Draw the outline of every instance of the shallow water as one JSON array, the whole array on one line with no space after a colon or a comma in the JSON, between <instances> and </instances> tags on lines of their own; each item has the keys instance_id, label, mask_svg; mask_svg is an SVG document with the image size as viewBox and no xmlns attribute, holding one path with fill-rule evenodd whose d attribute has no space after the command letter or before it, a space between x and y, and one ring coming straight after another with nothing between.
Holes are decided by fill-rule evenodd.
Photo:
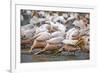
<instances>
[{"instance_id":1,"label":"shallow water","mask_svg":"<svg viewBox=\"0 0 100 73\"><path fill-rule=\"evenodd\" d=\"M89 53L85 53L77 51L75 54L70 53L66 52L63 52L55 55L50 53L45 53L37 55L34 55L34 51L33 53L26 53L28 52L24 53L26 52L22 53L21 54L21 63L25 63L36 62L41 62L54 61L65 61L78 60L89 60Z\"/></svg>"}]
</instances>

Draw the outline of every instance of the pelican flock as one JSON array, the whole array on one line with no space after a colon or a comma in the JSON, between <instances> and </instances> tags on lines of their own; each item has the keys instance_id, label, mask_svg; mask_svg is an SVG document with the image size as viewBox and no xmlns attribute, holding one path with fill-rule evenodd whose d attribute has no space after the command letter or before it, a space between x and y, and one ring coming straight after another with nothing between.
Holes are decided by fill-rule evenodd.
<instances>
[{"instance_id":1,"label":"pelican flock","mask_svg":"<svg viewBox=\"0 0 100 73\"><path fill-rule=\"evenodd\" d=\"M31 10L21 10L21 15L20 19L21 23L21 41L21 49L29 48L28 49L30 50L27 52L32 53L35 49L39 49L39 51L34 53L35 55L40 54L44 52L49 51L54 52L54 50L56 50L55 54L60 53L63 51L68 52L73 52L75 53L77 51L85 52L89 53L90 50L89 45L90 40L89 35L89 24L90 26L89 19L89 13L70 12L66 12L52 11Z\"/></svg>"}]
</instances>

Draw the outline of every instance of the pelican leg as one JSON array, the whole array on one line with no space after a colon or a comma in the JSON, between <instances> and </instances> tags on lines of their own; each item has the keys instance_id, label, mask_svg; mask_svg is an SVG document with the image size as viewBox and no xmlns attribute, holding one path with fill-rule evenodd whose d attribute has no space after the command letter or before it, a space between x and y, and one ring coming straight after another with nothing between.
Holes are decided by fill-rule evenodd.
<instances>
[{"instance_id":1,"label":"pelican leg","mask_svg":"<svg viewBox=\"0 0 100 73\"><path fill-rule=\"evenodd\" d=\"M37 55L42 53L46 50L44 49L39 51L35 53L33 54L36 55Z\"/></svg>"},{"instance_id":2,"label":"pelican leg","mask_svg":"<svg viewBox=\"0 0 100 73\"><path fill-rule=\"evenodd\" d=\"M67 55L70 55L70 53L71 52L67 51Z\"/></svg>"},{"instance_id":3,"label":"pelican leg","mask_svg":"<svg viewBox=\"0 0 100 73\"><path fill-rule=\"evenodd\" d=\"M75 55L75 51L74 50L73 55Z\"/></svg>"},{"instance_id":4,"label":"pelican leg","mask_svg":"<svg viewBox=\"0 0 100 73\"><path fill-rule=\"evenodd\" d=\"M60 48L59 50L55 52L55 55L61 53L63 50L63 48Z\"/></svg>"},{"instance_id":5,"label":"pelican leg","mask_svg":"<svg viewBox=\"0 0 100 73\"><path fill-rule=\"evenodd\" d=\"M35 45L32 45L29 51L29 53L31 53L34 46Z\"/></svg>"},{"instance_id":6,"label":"pelican leg","mask_svg":"<svg viewBox=\"0 0 100 73\"><path fill-rule=\"evenodd\" d=\"M37 41L35 40L32 45L29 51L31 54L34 47L35 46Z\"/></svg>"}]
</instances>

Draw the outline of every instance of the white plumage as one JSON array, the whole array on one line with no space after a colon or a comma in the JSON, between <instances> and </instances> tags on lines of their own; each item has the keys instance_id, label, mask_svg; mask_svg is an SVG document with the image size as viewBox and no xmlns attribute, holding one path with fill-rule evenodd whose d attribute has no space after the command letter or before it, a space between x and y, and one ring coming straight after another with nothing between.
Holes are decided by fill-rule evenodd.
<instances>
[{"instance_id":1,"label":"white plumage","mask_svg":"<svg viewBox=\"0 0 100 73\"><path fill-rule=\"evenodd\" d=\"M71 40L65 39L61 42L67 45L69 44L70 45L74 45L79 41L77 40Z\"/></svg>"},{"instance_id":2,"label":"white plumage","mask_svg":"<svg viewBox=\"0 0 100 73\"><path fill-rule=\"evenodd\" d=\"M28 10L26 11L27 15L31 15L30 16L32 15L32 11Z\"/></svg>"},{"instance_id":3,"label":"white plumage","mask_svg":"<svg viewBox=\"0 0 100 73\"><path fill-rule=\"evenodd\" d=\"M56 22L57 23L51 22L50 22L52 29L54 27L55 28L64 33L65 33L66 28L63 24Z\"/></svg>"},{"instance_id":4,"label":"white plumage","mask_svg":"<svg viewBox=\"0 0 100 73\"><path fill-rule=\"evenodd\" d=\"M63 33L65 33L66 28L63 24L57 23L56 24L57 26L59 31Z\"/></svg>"},{"instance_id":5,"label":"white plumage","mask_svg":"<svg viewBox=\"0 0 100 73\"><path fill-rule=\"evenodd\" d=\"M44 32L37 34L38 37L36 39L36 40L41 41L49 40L51 37L50 33L46 32Z\"/></svg>"},{"instance_id":6,"label":"white plumage","mask_svg":"<svg viewBox=\"0 0 100 73\"><path fill-rule=\"evenodd\" d=\"M23 31L28 30L34 28L34 25L32 24L26 24L28 25L21 26L21 30L25 30Z\"/></svg>"},{"instance_id":7,"label":"white plumage","mask_svg":"<svg viewBox=\"0 0 100 73\"><path fill-rule=\"evenodd\" d=\"M51 36L52 38L57 37L64 37L64 33L60 32L61 31L56 31L52 33Z\"/></svg>"},{"instance_id":8,"label":"white plumage","mask_svg":"<svg viewBox=\"0 0 100 73\"><path fill-rule=\"evenodd\" d=\"M68 14L67 13L63 13L62 16L67 19L68 18Z\"/></svg>"},{"instance_id":9,"label":"white plumage","mask_svg":"<svg viewBox=\"0 0 100 73\"><path fill-rule=\"evenodd\" d=\"M73 28L69 30L66 34L66 39L70 39L71 40L75 37L79 35L79 30L75 28Z\"/></svg>"},{"instance_id":10,"label":"white plumage","mask_svg":"<svg viewBox=\"0 0 100 73\"><path fill-rule=\"evenodd\" d=\"M35 16L33 16L30 20L30 24L35 24L39 23L39 18Z\"/></svg>"},{"instance_id":11,"label":"white plumage","mask_svg":"<svg viewBox=\"0 0 100 73\"><path fill-rule=\"evenodd\" d=\"M59 17L55 17L53 20L54 22L58 22L59 21L63 23L63 25L66 21L63 16L57 16Z\"/></svg>"},{"instance_id":12,"label":"white plumage","mask_svg":"<svg viewBox=\"0 0 100 73\"><path fill-rule=\"evenodd\" d=\"M36 28L36 34L40 33L41 32L48 31L48 27L50 27L50 25L46 24L45 24L41 25L41 26Z\"/></svg>"},{"instance_id":13,"label":"white plumage","mask_svg":"<svg viewBox=\"0 0 100 73\"><path fill-rule=\"evenodd\" d=\"M22 31L21 35L25 37L27 39L32 38L35 32L34 27L33 29L29 29L29 30Z\"/></svg>"},{"instance_id":14,"label":"white plumage","mask_svg":"<svg viewBox=\"0 0 100 73\"><path fill-rule=\"evenodd\" d=\"M51 44L55 43L53 44L61 43L61 41L65 38L61 37L56 37L54 38L50 38L52 39L45 41L48 43L53 43Z\"/></svg>"}]
</instances>

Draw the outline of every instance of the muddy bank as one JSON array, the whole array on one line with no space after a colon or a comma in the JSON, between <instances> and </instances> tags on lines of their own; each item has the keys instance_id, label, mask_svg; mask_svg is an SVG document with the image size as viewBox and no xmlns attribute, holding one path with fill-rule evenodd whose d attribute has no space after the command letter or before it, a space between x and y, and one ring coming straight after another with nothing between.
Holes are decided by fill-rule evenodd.
<instances>
[{"instance_id":1,"label":"muddy bank","mask_svg":"<svg viewBox=\"0 0 100 73\"><path fill-rule=\"evenodd\" d=\"M25 63L36 62L41 62L54 61L65 61L78 60L89 60L89 53L85 53L78 51L74 54L73 53L63 52L55 55L55 54L48 53L48 52L37 55L34 55L34 50L33 53L29 53L24 51L24 52L21 53L21 63Z\"/></svg>"}]
</instances>

